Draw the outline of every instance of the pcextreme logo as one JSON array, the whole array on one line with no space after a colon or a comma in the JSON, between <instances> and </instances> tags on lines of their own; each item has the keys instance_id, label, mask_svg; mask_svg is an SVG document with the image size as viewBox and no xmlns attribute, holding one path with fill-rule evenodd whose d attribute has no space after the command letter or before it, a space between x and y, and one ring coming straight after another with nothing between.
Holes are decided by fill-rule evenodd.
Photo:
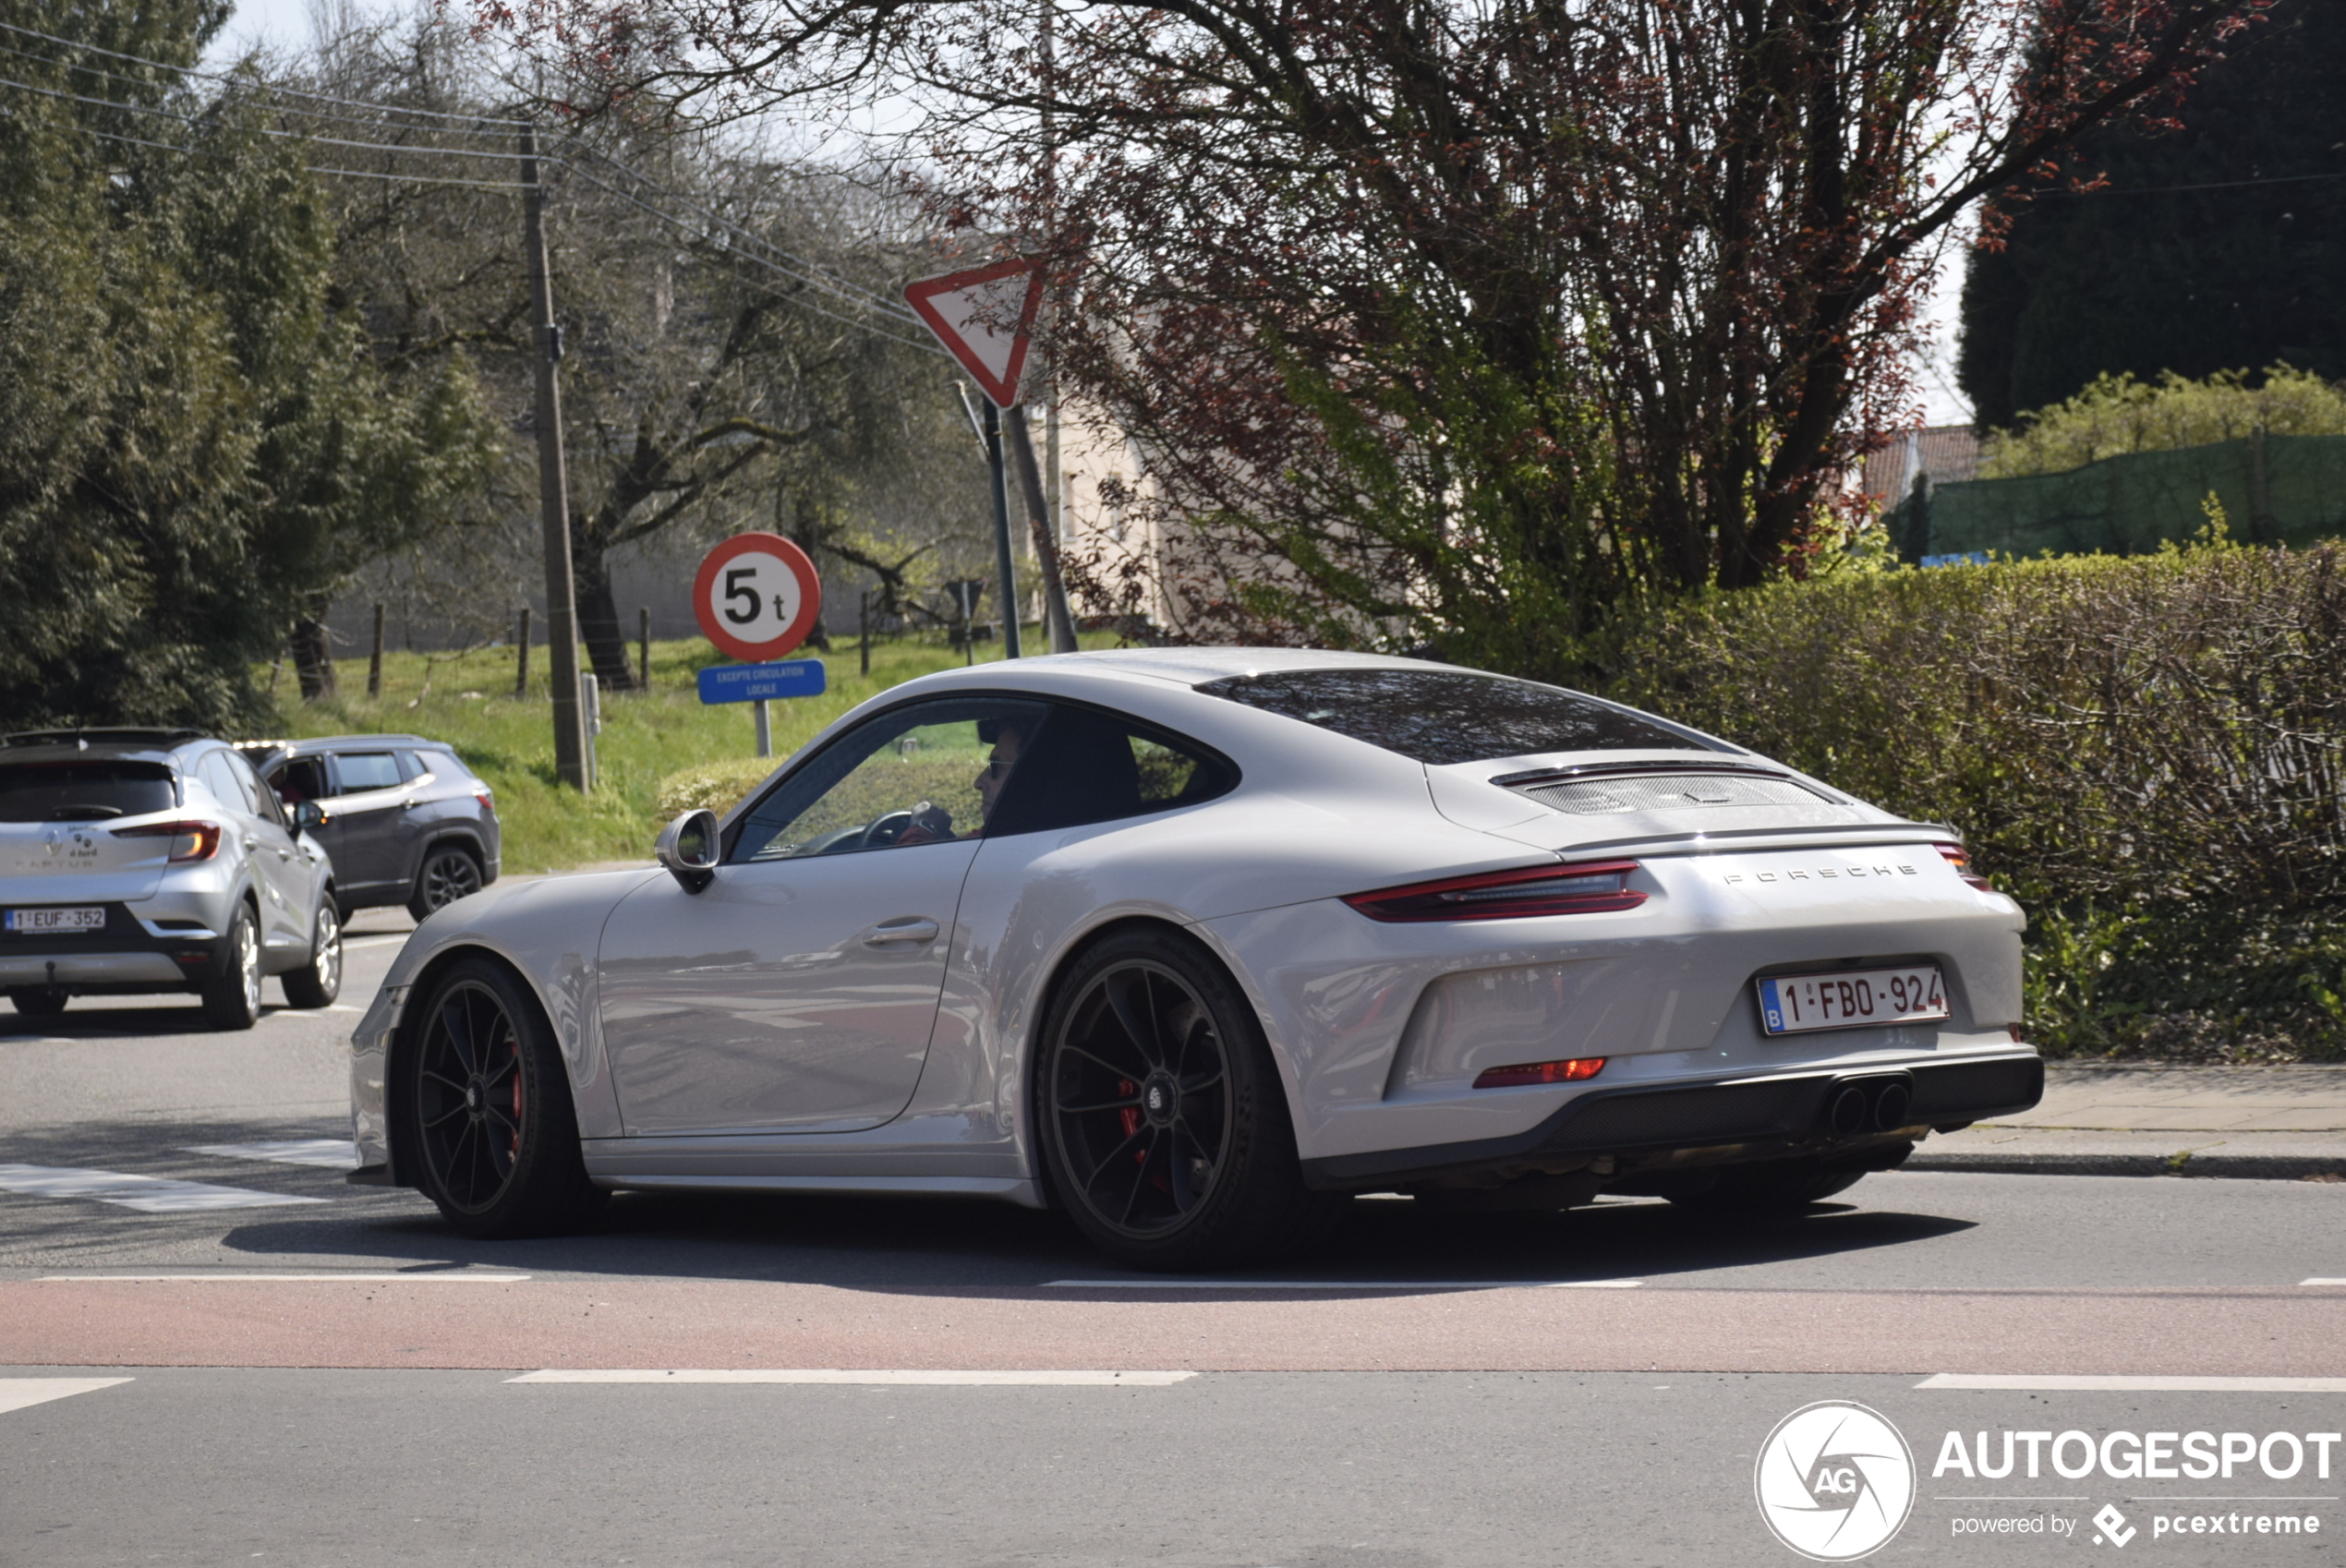
<instances>
[{"instance_id":1,"label":"pcextreme logo","mask_svg":"<svg viewBox=\"0 0 2346 1568\"><path fill-rule=\"evenodd\" d=\"M1825 1401L1805 1406L1781 1420L1761 1446L1755 1466L1754 1491L1763 1521L1784 1547L1812 1561L1838 1562L1864 1558L1890 1541L1905 1523L1915 1498L1916 1468L1910 1449L1894 1426L1876 1411L1849 1402Z\"/></svg>"}]
</instances>

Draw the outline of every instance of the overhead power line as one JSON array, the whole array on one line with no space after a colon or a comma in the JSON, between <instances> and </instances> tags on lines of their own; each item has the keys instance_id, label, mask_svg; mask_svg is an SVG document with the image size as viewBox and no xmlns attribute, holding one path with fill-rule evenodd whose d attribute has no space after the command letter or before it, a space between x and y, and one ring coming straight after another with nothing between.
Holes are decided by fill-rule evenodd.
<instances>
[{"instance_id":1,"label":"overhead power line","mask_svg":"<svg viewBox=\"0 0 2346 1568\"><path fill-rule=\"evenodd\" d=\"M909 335L887 329L901 324L919 327L918 318L877 294L805 262L618 160L580 146L657 197L682 206L723 233L727 255L831 296L842 306L866 313L862 319L840 313L809 297L800 297L795 304L829 320L875 334L900 346L942 355L943 351L924 333ZM693 238L707 238L704 226L618 188L560 156L540 153L540 165L560 169ZM255 127L264 133L308 144L399 154L409 152L518 162L523 154L357 141ZM0 77L0 85L61 101L163 119L193 129L199 118L173 110L56 90ZM305 164L306 172L333 176L369 178L411 184L518 191L517 183ZM186 154L220 156L218 150L153 140L78 126L77 131L106 141Z\"/></svg>"},{"instance_id":2,"label":"overhead power line","mask_svg":"<svg viewBox=\"0 0 2346 1568\"><path fill-rule=\"evenodd\" d=\"M0 21L0 30L65 47L144 66L160 70L217 82L235 83L242 79L225 73L213 72L110 50L9 23ZM270 84L261 83L268 90L308 101L371 109L380 112L473 124L501 126L518 130L529 122L515 119L482 117L399 106L370 103Z\"/></svg>"}]
</instances>

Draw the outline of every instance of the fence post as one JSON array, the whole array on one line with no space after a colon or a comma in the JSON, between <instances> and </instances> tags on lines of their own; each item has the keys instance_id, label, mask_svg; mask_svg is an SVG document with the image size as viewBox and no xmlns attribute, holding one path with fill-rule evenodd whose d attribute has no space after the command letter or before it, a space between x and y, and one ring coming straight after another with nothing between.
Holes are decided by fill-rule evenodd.
<instances>
[{"instance_id":1,"label":"fence post","mask_svg":"<svg viewBox=\"0 0 2346 1568\"><path fill-rule=\"evenodd\" d=\"M639 607L639 637L638 686L640 691L649 692L649 650L651 616L647 607Z\"/></svg>"},{"instance_id":2,"label":"fence post","mask_svg":"<svg viewBox=\"0 0 2346 1568\"><path fill-rule=\"evenodd\" d=\"M870 672L870 595L868 590L859 595L859 621L860 673L867 677Z\"/></svg>"},{"instance_id":3,"label":"fence post","mask_svg":"<svg viewBox=\"0 0 2346 1568\"><path fill-rule=\"evenodd\" d=\"M516 637L517 656L517 670L514 695L518 700L526 696L528 685L530 633L532 611L526 606L519 609Z\"/></svg>"},{"instance_id":4,"label":"fence post","mask_svg":"<svg viewBox=\"0 0 2346 1568\"><path fill-rule=\"evenodd\" d=\"M371 645L368 686L368 694L370 699L380 697L381 689L381 678L384 645L385 606L379 602L373 605Z\"/></svg>"}]
</instances>

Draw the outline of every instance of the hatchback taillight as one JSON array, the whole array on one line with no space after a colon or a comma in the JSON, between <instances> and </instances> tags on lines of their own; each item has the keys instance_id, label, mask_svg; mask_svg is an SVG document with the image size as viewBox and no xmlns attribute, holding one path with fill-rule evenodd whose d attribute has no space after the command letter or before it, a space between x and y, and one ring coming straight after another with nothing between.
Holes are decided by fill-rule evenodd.
<instances>
[{"instance_id":1,"label":"hatchback taillight","mask_svg":"<svg viewBox=\"0 0 2346 1568\"><path fill-rule=\"evenodd\" d=\"M484 812L494 814L493 794L488 788L484 787L475 791L475 797Z\"/></svg>"},{"instance_id":2,"label":"hatchback taillight","mask_svg":"<svg viewBox=\"0 0 2346 1568\"><path fill-rule=\"evenodd\" d=\"M1992 885L1989 879L1973 869L1967 851L1960 844L1941 843L1935 846L1966 885L1982 891L1994 891Z\"/></svg>"},{"instance_id":3,"label":"hatchback taillight","mask_svg":"<svg viewBox=\"0 0 2346 1568\"><path fill-rule=\"evenodd\" d=\"M1552 864L1421 883L1347 897L1344 901L1367 917L1383 922L1434 922L1506 919L1624 911L1642 905L1648 895L1628 887L1628 876L1639 868L1634 860L1575 864Z\"/></svg>"},{"instance_id":4,"label":"hatchback taillight","mask_svg":"<svg viewBox=\"0 0 2346 1568\"><path fill-rule=\"evenodd\" d=\"M172 822L134 825L110 829L114 836L123 838L170 838L173 841L169 849L168 861L175 863L199 862L212 858L218 851L222 832L220 824L200 820L184 820Z\"/></svg>"}]
</instances>

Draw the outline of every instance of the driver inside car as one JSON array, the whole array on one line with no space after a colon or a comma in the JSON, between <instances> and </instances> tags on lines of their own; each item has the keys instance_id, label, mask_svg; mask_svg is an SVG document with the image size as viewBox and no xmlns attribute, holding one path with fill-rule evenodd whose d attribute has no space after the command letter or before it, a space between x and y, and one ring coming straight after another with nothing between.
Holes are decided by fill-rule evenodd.
<instances>
[{"instance_id":1,"label":"driver inside car","mask_svg":"<svg viewBox=\"0 0 2346 1568\"><path fill-rule=\"evenodd\" d=\"M980 822L962 837L976 837L983 832L1021 753L1025 739L1022 729L1006 719L991 718L977 721L978 739L993 748L986 764L973 781L980 798ZM942 841L956 837L949 813L925 801L914 810L912 822L895 842L901 846Z\"/></svg>"}]
</instances>

